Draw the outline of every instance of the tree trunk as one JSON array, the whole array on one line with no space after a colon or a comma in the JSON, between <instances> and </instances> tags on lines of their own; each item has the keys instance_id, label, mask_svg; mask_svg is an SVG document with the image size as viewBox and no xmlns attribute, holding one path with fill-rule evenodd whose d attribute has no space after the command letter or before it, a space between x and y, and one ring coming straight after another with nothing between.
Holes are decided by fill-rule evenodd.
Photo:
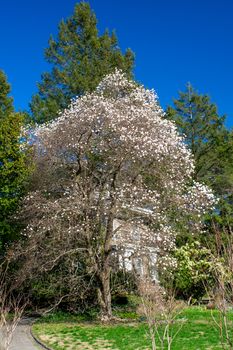
<instances>
[{"instance_id":1,"label":"tree trunk","mask_svg":"<svg viewBox=\"0 0 233 350\"><path fill-rule=\"evenodd\" d=\"M101 275L99 279L100 285L98 289L98 299L100 307L100 317L102 321L107 322L111 320L112 318L111 296L110 283L110 266L105 265L105 266Z\"/></svg>"},{"instance_id":2,"label":"tree trunk","mask_svg":"<svg viewBox=\"0 0 233 350\"><path fill-rule=\"evenodd\" d=\"M112 246L113 228L113 224L115 212L115 200L116 199L112 198L106 228L104 244L103 248L103 254L101 258L101 263L99 264L100 268L99 273L99 281L98 296L99 306L100 304L101 320L108 323L112 318L111 295L110 283L111 267L111 256Z\"/></svg>"}]
</instances>

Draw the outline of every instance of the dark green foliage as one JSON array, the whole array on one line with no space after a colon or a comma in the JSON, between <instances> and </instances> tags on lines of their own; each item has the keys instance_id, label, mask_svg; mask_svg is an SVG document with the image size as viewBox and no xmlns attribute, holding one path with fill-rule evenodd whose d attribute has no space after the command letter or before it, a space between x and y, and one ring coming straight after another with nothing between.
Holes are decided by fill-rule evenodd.
<instances>
[{"instance_id":1,"label":"dark green foliage","mask_svg":"<svg viewBox=\"0 0 233 350\"><path fill-rule=\"evenodd\" d=\"M13 214L17 207L19 198L20 198L23 192L23 187L26 176L28 172L27 165L27 156L25 152L21 150L20 143L20 137L21 127L23 124L23 115L14 112L13 105L12 106L13 101L11 97L7 97L10 91L10 87L6 80L4 73L0 71L0 251L5 244L10 242L15 238L17 227L11 224L10 216Z\"/></svg>"},{"instance_id":2,"label":"dark green foliage","mask_svg":"<svg viewBox=\"0 0 233 350\"><path fill-rule=\"evenodd\" d=\"M97 302L96 297L95 288L94 288L91 280L86 276L78 276L78 272L76 276L70 276L65 263L61 263L61 264L53 269L53 270L38 274L33 277L23 289L23 294L30 288L30 302L33 308L39 309L44 308L49 310L54 308L59 310L71 312L84 312L86 313L94 307L95 307ZM76 287L73 286L75 282Z\"/></svg>"},{"instance_id":3,"label":"dark green foliage","mask_svg":"<svg viewBox=\"0 0 233 350\"><path fill-rule=\"evenodd\" d=\"M10 92L10 86L7 81L6 77L3 71L0 70L0 120L6 115L7 115L13 112L14 108L13 107L13 98L8 96Z\"/></svg>"},{"instance_id":4,"label":"dark green foliage","mask_svg":"<svg viewBox=\"0 0 233 350\"><path fill-rule=\"evenodd\" d=\"M112 271L111 276L111 286L112 294L115 299L120 298L124 299L128 294L137 292L137 283L135 275L133 272L123 270L119 269L119 270Z\"/></svg>"},{"instance_id":5,"label":"dark green foliage","mask_svg":"<svg viewBox=\"0 0 233 350\"><path fill-rule=\"evenodd\" d=\"M186 136L186 140L194 156L196 163L196 179L212 183L215 181L212 174L217 174L219 168L222 168L217 157L217 153L224 152L226 145L228 133L224 125L225 118L218 115L216 104L211 103L210 98L206 95L202 95L195 91L192 86L188 84L185 92L180 92L178 99L174 100L174 107L168 107L167 112L167 117L170 119L175 121L180 132Z\"/></svg>"},{"instance_id":6,"label":"dark green foliage","mask_svg":"<svg viewBox=\"0 0 233 350\"><path fill-rule=\"evenodd\" d=\"M116 67L131 75L132 69L134 62L134 54L128 49L124 55L119 48L117 38L114 33L109 34L107 29L103 35L98 34L96 17L89 4L85 2L81 2L75 6L73 15L66 20L60 23L58 33L57 39L51 37L49 41L49 46L45 52L45 58L52 66L52 72L42 74L42 81L38 86L40 92L32 97L31 108L33 119L40 124L56 117L59 110L62 110L68 106L72 98L81 95L85 92L94 90L102 78L107 74L113 71Z\"/></svg>"},{"instance_id":7,"label":"dark green foliage","mask_svg":"<svg viewBox=\"0 0 233 350\"><path fill-rule=\"evenodd\" d=\"M198 181L203 182L210 186L220 200L214 216L208 218L209 222L216 219L221 225L232 224L233 204L233 133L227 129L224 124L225 120L225 116L219 116L216 105L212 103L207 95L203 95L194 90L189 83L185 91L179 93L179 98L174 101L174 106L167 109L167 118L175 121L181 133L185 135L188 145L192 151L196 162L195 177Z\"/></svg>"}]
</instances>

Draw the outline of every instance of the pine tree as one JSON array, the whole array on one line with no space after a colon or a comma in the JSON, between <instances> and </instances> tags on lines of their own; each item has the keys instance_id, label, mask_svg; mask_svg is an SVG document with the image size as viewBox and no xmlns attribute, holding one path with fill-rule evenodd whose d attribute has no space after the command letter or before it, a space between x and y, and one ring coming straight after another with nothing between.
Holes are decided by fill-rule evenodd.
<instances>
[{"instance_id":1,"label":"pine tree","mask_svg":"<svg viewBox=\"0 0 233 350\"><path fill-rule=\"evenodd\" d=\"M10 113L13 112L13 98L8 96L10 92L10 86L7 81L6 77L3 71L0 70L0 118L4 117L5 115Z\"/></svg>"},{"instance_id":2,"label":"pine tree","mask_svg":"<svg viewBox=\"0 0 233 350\"><path fill-rule=\"evenodd\" d=\"M75 6L74 12L72 16L59 24L59 29L57 39L51 37L49 41L49 46L45 52L45 58L53 66L51 73L44 73L42 76L42 82L38 84L39 93L33 96L31 104L31 108L33 119L40 124L56 117L59 111L65 109L69 104L71 99L84 93L95 89L102 77L111 72L117 67L131 76L134 59L132 51L128 49L124 55L119 48L117 38L115 33L109 34L107 29L103 35L98 34L96 17L89 4L85 2L81 2Z\"/></svg>"},{"instance_id":3,"label":"pine tree","mask_svg":"<svg viewBox=\"0 0 233 350\"><path fill-rule=\"evenodd\" d=\"M200 94L189 84L188 84L185 92L179 92L179 98L173 101L174 103L174 107L169 106L167 110L167 117L170 119L175 121L180 132L185 135L188 144L194 156L196 163L196 176L198 180L213 182L212 174L216 172L219 165L219 159L215 157L220 152L222 147L226 144L229 134L224 125L225 116L219 116L216 105L211 102L209 96Z\"/></svg>"},{"instance_id":4,"label":"pine tree","mask_svg":"<svg viewBox=\"0 0 233 350\"><path fill-rule=\"evenodd\" d=\"M185 92L179 92L179 98L173 101L174 107L169 106L167 110L167 118L175 121L181 133L185 135L188 145L192 151L195 159L196 165L195 175L198 181L204 182L213 188L216 194L220 199L218 215L221 214L218 219L228 221L233 212L233 203L232 199L233 189L233 134L225 126L225 116L220 116L217 110L217 106L211 102L209 96L200 94L188 83Z\"/></svg>"},{"instance_id":5,"label":"pine tree","mask_svg":"<svg viewBox=\"0 0 233 350\"><path fill-rule=\"evenodd\" d=\"M13 100L9 95L10 91L10 86L7 81L5 74L0 70L0 251L6 243L8 243L16 237L17 228L12 225L10 221L10 217L14 212L16 210L19 199L22 194L24 181L27 173L28 173L27 162L27 154L21 150L20 137L21 127L23 123L23 115L19 113L14 113Z\"/></svg>"}]
</instances>

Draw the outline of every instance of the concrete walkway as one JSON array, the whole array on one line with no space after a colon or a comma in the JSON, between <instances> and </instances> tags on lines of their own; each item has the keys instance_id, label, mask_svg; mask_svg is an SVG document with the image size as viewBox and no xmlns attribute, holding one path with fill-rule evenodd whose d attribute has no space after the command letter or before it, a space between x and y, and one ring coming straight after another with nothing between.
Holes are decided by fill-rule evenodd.
<instances>
[{"instance_id":1,"label":"concrete walkway","mask_svg":"<svg viewBox=\"0 0 233 350\"><path fill-rule=\"evenodd\" d=\"M37 350L42 349L34 340L31 335L30 332L31 319L23 319L19 324L16 329L13 335L13 339L10 348L10 350Z\"/></svg>"}]
</instances>

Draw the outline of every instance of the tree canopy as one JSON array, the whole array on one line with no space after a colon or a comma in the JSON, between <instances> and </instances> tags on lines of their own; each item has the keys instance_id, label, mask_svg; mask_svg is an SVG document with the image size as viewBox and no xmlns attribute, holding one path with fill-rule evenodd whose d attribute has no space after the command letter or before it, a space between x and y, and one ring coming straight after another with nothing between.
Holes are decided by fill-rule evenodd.
<instances>
[{"instance_id":1,"label":"tree canopy","mask_svg":"<svg viewBox=\"0 0 233 350\"><path fill-rule=\"evenodd\" d=\"M23 123L23 115L19 113L14 113L13 103L13 99L7 95L10 93L10 86L7 82L5 74L0 70L0 248L14 239L16 232L16 227L10 223L10 215L13 214L16 209L18 201L22 194L23 190L23 186L26 175L28 172L27 155L21 148L20 142L21 130Z\"/></svg>"},{"instance_id":2,"label":"tree canopy","mask_svg":"<svg viewBox=\"0 0 233 350\"><path fill-rule=\"evenodd\" d=\"M13 104L13 98L9 96L10 90L10 85L7 81L7 79L5 74L1 69L0 72L0 115L1 121L4 116L8 115L14 111Z\"/></svg>"},{"instance_id":3,"label":"tree canopy","mask_svg":"<svg viewBox=\"0 0 233 350\"><path fill-rule=\"evenodd\" d=\"M121 51L115 33L110 34L107 30L100 36L97 29L97 19L89 4L85 2L76 4L73 15L59 24L58 35L56 39L51 36L48 47L45 52L45 58L52 66L51 72L47 72L42 75L42 80L38 85L39 92L33 96L31 103L32 118L37 122L42 123L52 119L58 116L58 112L61 111L69 105L72 98L82 95L84 92L93 91L104 76L112 71L117 67L131 76L134 63L134 56L131 50L128 49L124 55Z\"/></svg>"},{"instance_id":4,"label":"tree canopy","mask_svg":"<svg viewBox=\"0 0 233 350\"><path fill-rule=\"evenodd\" d=\"M89 274L94 274L96 290L103 317L111 318L110 276L113 252L120 251L128 244L133 244L136 254L149 254L149 247L156 247L158 254L164 257L174 246L176 233L181 222L193 235L201 226L200 216L212 206L215 201L213 194L206 186L192 180L194 166L191 154L176 130L174 123L166 120L153 92L128 79L121 72L117 71L105 77L94 92L88 93L73 101L70 107L57 119L36 129L35 158L36 168L33 175L34 189L25 199L22 213L27 219L28 224L24 232L28 239L29 247L23 247L23 252L30 251L34 261L26 262L26 269L37 268L38 264L50 268L66 255L76 254L80 251L85 255Z\"/></svg>"},{"instance_id":5,"label":"tree canopy","mask_svg":"<svg viewBox=\"0 0 233 350\"><path fill-rule=\"evenodd\" d=\"M232 131L228 130L225 125L225 116L220 116L216 105L210 101L209 96L200 94L188 83L185 91L179 93L179 97L173 101L175 106L169 106L166 114L168 119L175 121L178 127L180 132L186 136L186 142L193 153L196 164L195 176L197 180L206 182L215 192L220 199L218 207L220 216L218 214L219 220L225 218L225 224L231 219L233 210L232 193L233 195L233 136Z\"/></svg>"}]
</instances>

